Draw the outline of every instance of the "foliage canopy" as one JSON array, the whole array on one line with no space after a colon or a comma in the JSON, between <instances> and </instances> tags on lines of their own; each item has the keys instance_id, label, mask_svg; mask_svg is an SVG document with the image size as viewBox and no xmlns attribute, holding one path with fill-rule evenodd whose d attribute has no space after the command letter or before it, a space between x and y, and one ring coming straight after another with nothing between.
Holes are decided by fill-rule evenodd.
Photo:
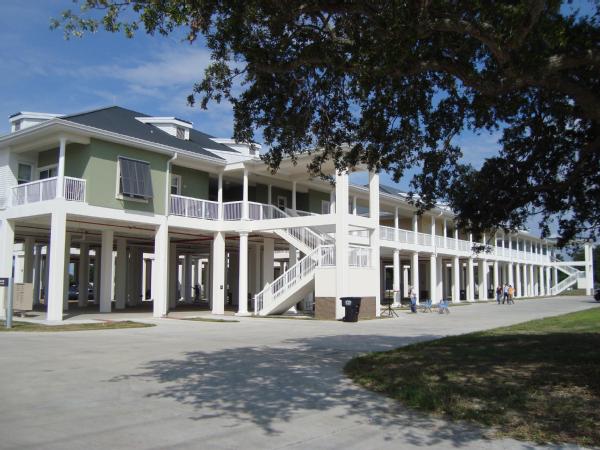
<instances>
[{"instance_id":1,"label":"foliage canopy","mask_svg":"<svg viewBox=\"0 0 600 450\"><path fill-rule=\"evenodd\" d=\"M574 237L596 237L600 229L600 51L600 1L592 0L589 5L595 14L585 15L567 8L571 2L558 0L462 1L424 0L269 1L265 0L79 0L80 11L65 11L51 26L63 28L66 36L79 36L102 29L131 37L139 30L167 35L183 30L189 43L203 37L212 54L212 62L189 96L189 103L206 108L210 101L230 100L234 109L234 137L241 141L252 141L255 129L262 128L264 141L271 149L263 158L275 170L283 158L316 149L310 169L317 174L324 160L333 158L338 168L351 168L358 164L389 172L397 182L410 166L422 169L411 181L415 204L423 211L441 200L457 211L459 224L477 233L499 227L514 229L523 227L530 214L540 214L543 234L549 234L548 219L557 218L561 245ZM452 139L464 130L501 133L501 152L478 169L460 162L461 152Z\"/></svg>"}]
</instances>

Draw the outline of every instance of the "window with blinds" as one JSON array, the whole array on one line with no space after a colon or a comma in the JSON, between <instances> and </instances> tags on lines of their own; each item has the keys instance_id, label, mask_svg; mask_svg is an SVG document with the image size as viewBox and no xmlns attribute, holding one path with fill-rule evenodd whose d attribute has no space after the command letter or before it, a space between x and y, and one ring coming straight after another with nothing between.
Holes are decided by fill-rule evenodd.
<instances>
[{"instance_id":1,"label":"window with blinds","mask_svg":"<svg viewBox=\"0 0 600 450\"><path fill-rule=\"evenodd\" d=\"M119 163L120 175L119 186L120 192L123 196L142 199L149 199L153 197L153 193L151 181L150 168L149 163L141 161L130 159L123 157L119 157Z\"/></svg>"}]
</instances>

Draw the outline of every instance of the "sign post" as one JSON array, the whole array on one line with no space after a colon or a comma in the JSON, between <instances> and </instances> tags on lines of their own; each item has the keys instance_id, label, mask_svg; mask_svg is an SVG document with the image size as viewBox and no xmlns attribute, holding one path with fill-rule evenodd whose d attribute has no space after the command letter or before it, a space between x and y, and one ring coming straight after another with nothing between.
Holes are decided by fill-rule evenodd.
<instances>
[{"instance_id":1,"label":"sign post","mask_svg":"<svg viewBox=\"0 0 600 450\"><path fill-rule=\"evenodd\" d=\"M13 282L12 278L0 278L0 287L8 288L6 303L5 324L6 328L12 328L13 303Z\"/></svg>"}]
</instances>

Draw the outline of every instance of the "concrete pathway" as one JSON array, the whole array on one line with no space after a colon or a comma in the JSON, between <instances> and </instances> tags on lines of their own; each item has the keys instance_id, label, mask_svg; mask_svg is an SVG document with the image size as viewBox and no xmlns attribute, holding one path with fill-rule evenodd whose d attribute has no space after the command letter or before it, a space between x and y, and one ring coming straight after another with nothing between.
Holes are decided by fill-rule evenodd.
<instances>
[{"instance_id":1,"label":"concrete pathway","mask_svg":"<svg viewBox=\"0 0 600 450\"><path fill-rule=\"evenodd\" d=\"M564 297L540 300L518 301L513 305L480 304L451 308L451 315L402 313L398 319L372 320L352 324L301 320L244 318L238 323L218 323L142 318L159 324L154 328L95 331L46 333L0 333L0 449L181 449L288 448L407 449L411 448L530 449L536 446L511 440L488 440L478 428L435 420L410 412L394 402L353 385L342 373L343 364L356 353L393 348L413 342L510 324L597 306L589 297Z\"/></svg>"}]
</instances>

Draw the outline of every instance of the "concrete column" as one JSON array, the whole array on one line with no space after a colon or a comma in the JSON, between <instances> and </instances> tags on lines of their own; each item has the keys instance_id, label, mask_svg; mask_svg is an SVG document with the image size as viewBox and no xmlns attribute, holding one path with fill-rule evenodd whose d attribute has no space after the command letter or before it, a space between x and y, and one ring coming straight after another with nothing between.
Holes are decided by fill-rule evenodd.
<instances>
[{"instance_id":1,"label":"concrete column","mask_svg":"<svg viewBox=\"0 0 600 450\"><path fill-rule=\"evenodd\" d=\"M436 237L436 227L435 217L433 216L431 216L431 234L432 244L433 246L437 246Z\"/></svg>"},{"instance_id":2,"label":"concrete column","mask_svg":"<svg viewBox=\"0 0 600 450\"><path fill-rule=\"evenodd\" d=\"M264 246L262 266L263 266L263 277L262 284L263 288L268 284L272 283L274 278L274 239L270 238L264 238Z\"/></svg>"},{"instance_id":3,"label":"concrete column","mask_svg":"<svg viewBox=\"0 0 600 450\"><path fill-rule=\"evenodd\" d=\"M416 244L417 244L418 240L417 236L418 230L418 216L415 212L412 217L412 223L413 239L413 243Z\"/></svg>"},{"instance_id":4,"label":"concrete column","mask_svg":"<svg viewBox=\"0 0 600 450\"><path fill-rule=\"evenodd\" d=\"M534 269L533 265L529 265L528 283L529 285L529 295L531 296L535 296L534 283Z\"/></svg>"},{"instance_id":5,"label":"concrete column","mask_svg":"<svg viewBox=\"0 0 600 450\"><path fill-rule=\"evenodd\" d=\"M117 238L117 253L115 271L115 306L117 310L121 309L125 309L127 294L127 261L128 257L127 252L127 240L124 238Z\"/></svg>"},{"instance_id":6,"label":"concrete column","mask_svg":"<svg viewBox=\"0 0 600 450\"><path fill-rule=\"evenodd\" d=\"M13 274L13 261L14 239L14 222L4 219L0 221L0 277L5 278L11 278ZM8 287L2 287L0 290L0 317L5 318L6 314L6 304L8 297ZM62 320L62 307L58 310L59 318L53 320Z\"/></svg>"},{"instance_id":7,"label":"concrete column","mask_svg":"<svg viewBox=\"0 0 600 450\"><path fill-rule=\"evenodd\" d=\"M538 266L539 282L539 288L540 296L545 296L546 294L544 278L544 267L541 265Z\"/></svg>"},{"instance_id":8,"label":"concrete column","mask_svg":"<svg viewBox=\"0 0 600 450\"><path fill-rule=\"evenodd\" d=\"M593 263L593 258L592 243L585 243L584 246L585 268L586 284L586 295L593 295L594 282Z\"/></svg>"},{"instance_id":9,"label":"concrete column","mask_svg":"<svg viewBox=\"0 0 600 450\"><path fill-rule=\"evenodd\" d=\"M330 193L330 214L334 214L336 211L336 203L335 190L331 190Z\"/></svg>"},{"instance_id":10,"label":"concrete column","mask_svg":"<svg viewBox=\"0 0 600 450\"><path fill-rule=\"evenodd\" d=\"M549 296L551 295L551 292L550 288L551 284L550 280L551 274L551 268L548 266L546 266L545 269L546 274L545 278L546 288L546 295Z\"/></svg>"},{"instance_id":11,"label":"concrete column","mask_svg":"<svg viewBox=\"0 0 600 450\"><path fill-rule=\"evenodd\" d=\"M25 237L23 248L24 252L23 275L23 283L33 283L34 261L35 256L34 249L35 241L33 237Z\"/></svg>"},{"instance_id":12,"label":"concrete column","mask_svg":"<svg viewBox=\"0 0 600 450\"><path fill-rule=\"evenodd\" d=\"M153 317L158 318L164 317L168 314L169 296L169 280L171 271L169 267L170 257L169 259L170 247L168 226L165 218L156 230L154 242L154 259L152 262L152 267L151 290L153 302Z\"/></svg>"},{"instance_id":13,"label":"concrete column","mask_svg":"<svg viewBox=\"0 0 600 450\"><path fill-rule=\"evenodd\" d=\"M508 283L509 285L514 287L513 272L513 265L512 261L508 263Z\"/></svg>"},{"instance_id":14,"label":"concrete column","mask_svg":"<svg viewBox=\"0 0 600 450\"><path fill-rule=\"evenodd\" d=\"M219 172L218 177L217 195L218 209L218 214L219 220L223 220L224 216L223 215L223 174Z\"/></svg>"},{"instance_id":15,"label":"concrete column","mask_svg":"<svg viewBox=\"0 0 600 450\"><path fill-rule=\"evenodd\" d=\"M419 252L413 252L411 259L411 272L412 278L411 283L417 298L417 304L419 304L420 300L419 272Z\"/></svg>"},{"instance_id":16,"label":"concrete column","mask_svg":"<svg viewBox=\"0 0 600 450\"><path fill-rule=\"evenodd\" d=\"M48 292L47 307L47 320L54 321L62 321L64 297L67 288L64 283L66 259L65 257L66 237L66 213L56 213L51 214L50 259L49 267L50 267Z\"/></svg>"},{"instance_id":17,"label":"concrete column","mask_svg":"<svg viewBox=\"0 0 600 450\"><path fill-rule=\"evenodd\" d=\"M212 314L224 314L225 296L225 237L223 232L216 232L213 240L211 265L212 269Z\"/></svg>"},{"instance_id":18,"label":"concrete column","mask_svg":"<svg viewBox=\"0 0 600 450\"><path fill-rule=\"evenodd\" d=\"M245 166L243 172L243 195L242 202L243 200L242 209L242 219L246 220L249 219L248 200L248 170Z\"/></svg>"},{"instance_id":19,"label":"concrete column","mask_svg":"<svg viewBox=\"0 0 600 450\"><path fill-rule=\"evenodd\" d=\"M78 306L83 307L87 306L88 302L89 271L90 267L89 260L89 243L80 243L79 269L79 273L78 284L79 289Z\"/></svg>"},{"instance_id":20,"label":"concrete column","mask_svg":"<svg viewBox=\"0 0 600 450\"><path fill-rule=\"evenodd\" d=\"M267 201L270 206L272 203L272 185L270 184L268 184L267 189L268 200Z\"/></svg>"},{"instance_id":21,"label":"concrete column","mask_svg":"<svg viewBox=\"0 0 600 450\"><path fill-rule=\"evenodd\" d=\"M400 299L400 258L400 254L399 250L393 250L393 280L394 300L394 304L399 307Z\"/></svg>"},{"instance_id":22,"label":"concrete column","mask_svg":"<svg viewBox=\"0 0 600 450\"><path fill-rule=\"evenodd\" d=\"M296 197L297 197L296 193L297 187L297 183L298 182L294 181L292 183L292 210L296 211L297 207L297 201Z\"/></svg>"},{"instance_id":23,"label":"concrete column","mask_svg":"<svg viewBox=\"0 0 600 450\"><path fill-rule=\"evenodd\" d=\"M348 290L349 271L348 258L348 233L349 235L348 212L349 178L348 173L336 173L335 199L336 197L336 212L335 235L336 243L335 247L336 261L335 272L336 270L336 299L335 303L336 319L342 318L345 312L340 300L340 298L351 294ZM370 201L369 206L370 217L372 214L373 206Z\"/></svg>"},{"instance_id":24,"label":"concrete column","mask_svg":"<svg viewBox=\"0 0 600 450\"><path fill-rule=\"evenodd\" d=\"M65 166L65 162L66 142L67 142L65 138L61 137L59 141L59 154L57 172L56 197L57 198L64 198L64 188Z\"/></svg>"},{"instance_id":25,"label":"concrete column","mask_svg":"<svg viewBox=\"0 0 600 450\"><path fill-rule=\"evenodd\" d=\"M454 256L453 259L452 276L453 274L452 293L452 302L456 303L460 302L460 272L461 270L460 265L460 261L458 256Z\"/></svg>"},{"instance_id":26,"label":"concrete column","mask_svg":"<svg viewBox=\"0 0 600 450\"><path fill-rule=\"evenodd\" d=\"M409 277L409 270L410 266L403 266L403 286L404 288L402 296L405 297L405 298L409 296L409 284L410 286Z\"/></svg>"},{"instance_id":27,"label":"concrete column","mask_svg":"<svg viewBox=\"0 0 600 450\"><path fill-rule=\"evenodd\" d=\"M474 262L472 257L468 257L467 270L467 300L471 302L475 300L474 295Z\"/></svg>"},{"instance_id":28,"label":"concrete column","mask_svg":"<svg viewBox=\"0 0 600 450\"><path fill-rule=\"evenodd\" d=\"M370 171L369 174L369 211L370 219L373 227L370 232L370 244L371 248L372 266L375 268L380 266L380 248L379 241L380 237L379 233L380 211L380 199L379 176L378 172ZM381 309L380 301L381 299L381 280L379 276L375 276L374 282L376 285L374 290L375 298L376 317L380 317ZM346 197L344 200L347 206L348 202ZM346 233L346 239L348 234Z\"/></svg>"},{"instance_id":29,"label":"concrete column","mask_svg":"<svg viewBox=\"0 0 600 450\"><path fill-rule=\"evenodd\" d=\"M67 232L65 234L65 245L64 249L65 255L65 265L63 275L64 282L63 305L63 311L68 311L68 293L70 282L69 270L70 268L70 259L71 237L71 233Z\"/></svg>"},{"instance_id":30,"label":"concrete column","mask_svg":"<svg viewBox=\"0 0 600 450\"><path fill-rule=\"evenodd\" d=\"M436 292L437 294L437 298L432 298L432 302L436 303L440 300L446 298L444 287L444 270L443 259L440 254L437 259L436 273L437 283L437 288Z\"/></svg>"},{"instance_id":31,"label":"concrete column","mask_svg":"<svg viewBox=\"0 0 600 450\"><path fill-rule=\"evenodd\" d=\"M443 230L444 244L444 248L447 248L447 239L448 235L447 230L447 220L444 216L443 223Z\"/></svg>"},{"instance_id":32,"label":"concrete column","mask_svg":"<svg viewBox=\"0 0 600 450\"><path fill-rule=\"evenodd\" d=\"M429 293L429 297L432 302L437 302L438 297L437 288L437 258L435 254L430 254L430 275L429 282L430 280Z\"/></svg>"},{"instance_id":33,"label":"concrete column","mask_svg":"<svg viewBox=\"0 0 600 450\"><path fill-rule=\"evenodd\" d=\"M35 245L34 248L33 278L33 305L40 305L40 290L42 275L41 271L42 265L42 245Z\"/></svg>"},{"instance_id":34,"label":"concrete column","mask_svg":"<svg viewBox=\"0 0 600 450\"><path fill-rule=\"evenodd\" d=\"M528 267L525 263L522 266L522 286L523 296L527 298L530 294L529 295L528 279L527 281L528 275Z\"/></svg>"},{"instance_id":35,"label":"concrete column","mask_svg":"<svg viewBox=\"0 0 600 450\"><path fill-rule=\"evenodd\" d=\"M499 261L495 260L493 262L493 284L494 292L500 283L499 276L499 271L498 262Z\"/></svg>"},{"instance_id":36,"label":"concrete column","mask_svg":"<svg viewBox=\"0 0 600 450\"><path fill-rule=\"evenodd\" d=\"M248 233L244 232L240 233L239 246L239 291L238 310L237 315L244 316L249 315L247 307L248 303L247 299L248 295Z\"/></svg>"},{"instance_id":37,"label":"concrete column","mask_svg":"<svg viewBox=\"0 0 600 450\"><path fill-rule=\"evenodd\" d=\"M522 296L522 292L521 275L521 264L517 263L516 262L515 269L515 296L518 297Z\"/></svg>"},{"instance_id":38,"label":"concrete column","mask_svg":"<svg viewBox=\"0 0 600 450\"><path fill-rule=\"evenodd\" d=\"M478 275L480 287L479 294L479 299L480 301L488 299L488 261L484 259L479 261L478 270Z\"/></svg>"},{"instance_id":39,"label":"concrete column","mask_svg":"<svg viewBox=\"0 0 600 450\"><path fill-rule=\"evenodd\" d=\"M178 292L179 278L179 260L177 252L177 245L172 242L169 244L168 263L168 268L169 274L168 279L169 283L168 292L168 300L169 310L173 310L177 305L179 298Z\"/></svg>"},{"instance_id":40,"label":"concrete column","mask_svg":"<svg viewBox=\"0 0 600 450\"><path fill-rule=\"evenodd\" d=\"M186 302L190 303L193 301L192 286L192 256L188 254L184 255L184 292L182 296Z\"/></svg>"},{"instance_id":41,"label":"concrete column","mask_svg":"<svg viewBox=\"0 0 600 450\"><path fill-rule=\"evenodd\" d=\"M113 231L109 229L104 229L102 233L101 262L100 279L99 310L101 313L111 312L112 300L112 289L113 281L112 277L113 267Z\"/></svg>"},{"instance_id":42,"label":"concrete column","mask_svg":"<svg viewBox=\"0 0 600 450\"><path fill-rule=\"evenodd\" d=\"M553 274L552 275L553 281L553 285L559 284L558 283L558 270L556 266L553 266L552 270Z\"/></svg>"}]
</instances>

